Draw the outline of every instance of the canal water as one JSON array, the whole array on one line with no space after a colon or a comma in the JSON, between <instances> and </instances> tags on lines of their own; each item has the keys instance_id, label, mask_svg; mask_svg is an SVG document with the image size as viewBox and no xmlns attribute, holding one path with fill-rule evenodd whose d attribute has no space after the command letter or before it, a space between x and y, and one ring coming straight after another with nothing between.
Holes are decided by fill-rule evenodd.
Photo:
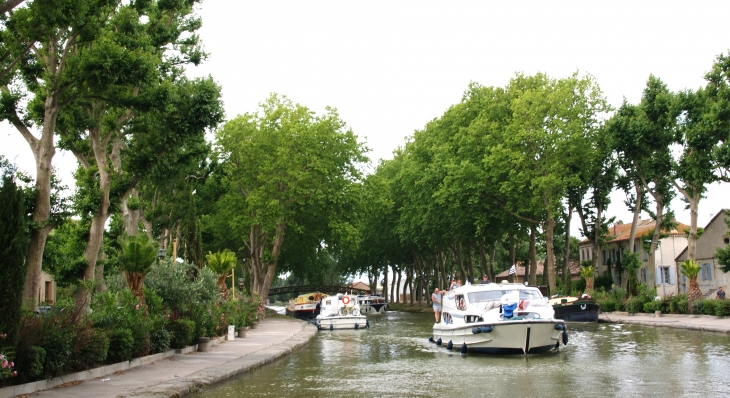
<instances>
[{"instance_id":1,"label":"canal water","mask_svg":"<svg viewBox=\"0 0 730 398\"><path fill-rule=\"evenodd\" d=\"M569 324L569 344L547 353L525 356L495 356L471 354L465 356L428 342L434 315L390 312L384 315L370 317L370 330L350 330L322 331L303 349L235 379L209 388L198 396L210 398L253 396L258 397L392 397L396 396L451 397L497 396L506 397L597 397L614 396L637 397L703 397L730 396L730 337L719 333L614 324Z\"/></svg>"}]
</instances>

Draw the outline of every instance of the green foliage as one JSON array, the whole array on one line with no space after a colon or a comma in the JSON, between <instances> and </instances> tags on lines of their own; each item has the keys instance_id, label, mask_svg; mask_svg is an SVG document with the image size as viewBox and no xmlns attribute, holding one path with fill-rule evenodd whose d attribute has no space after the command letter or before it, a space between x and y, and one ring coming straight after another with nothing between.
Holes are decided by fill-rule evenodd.
<instances>
[{"instance_id":1,"label":"green foliage","mask_svg":"<svg viewBox=\"0 0 730 398\"><path fill-rule=\"evenodd\" d=\"M195 331L196 325L194 321L190 319L182 317L170 322L167 328L171 332L170 347L175 348L183 348L191 344L195 337Z\"/></svg>"},{"instance_id":2,"label":"green foliage","mask_svg":"<svg viewBox=\"0 0 730 398\"><path fill-rule=\"evenodd\" d=\"M672 296L670 299L669 311L674 314L688 314L689 310L687 296L686 294L680 294Z\"/></svg>"},{"instance_id":3,"label":"green foliage","mask_svg":"<svg viewBox=\"0 0 730 398\"><path fill-rule=\"evenodd\" d=\"M103 328L110 331L110 339L111 345L109 354L110 360L123 360L138 356L146 355L149 351L149 336L155 321L148 316L146 306L140 303L139 299L129 290L125 289L117 292L106 291L96 295L93 307L95 311L89 316L95 327ZM126 336L131 334L131 340ZM128 347L127 343L133 344Z\"/></svg>"},{"instance_id":4,"label":"green foliage","mask_svg":"<svg viewBox=\"0 0 730 398\"><path fill-rule=\"evenodd\" d=\"M215 273L220 276L224 276L229 274L236 264L236 255L228 249L214 253L209 252L205 257L206 259L206 265Z\"/></svg>"},{"instance_id":5,"label":"green foliage","mask_svg":"<svg viewBox=\"0 0 730 398\"><path fill-rule=\"evenodd\" d=\"M146 275L157 258L157 254L158 244L150 239L147 234L140 234L138 235L123 235L119 240L120 252L117 258L118 265L121 270L127 273L134 273Z\"/></svg>"},{"instance_id":6,"label":"green foliage","mask_svg":"<svg viewBox=\"0 0 730 398\"><path fill-rule=\"evenodd\" d=\"M16 185L12 169L5 169L4 159L0 156L0 210L0 260L2 264L0 268L0 312L0 331L8 335L0 345L0 353L3 346L16 347L22 317L22 296L27 267L26 260L29 232L26 218L25 197L22 189Z\"/></svg>"},{"instance_id":7,"label":"green foliage","mask_svg":"<svg viewBox=\"0 0 730 398\"><path fill-rule=\"evenodd\" d=\"M129 328L119 327L111 330L109 338L110 340L110 348L108 354L108 360L112 363L131 360L134 356L135 350L135 338L132 331Z\"/></svg>"},{"instance_id":8,"label":"green foliage","mask_svg":"<svg viewBox=\"0 0 730 398\"><path fill-rule=\"evenodd\" d=\"M607 291L611 290L614 283L611 274L606 272L600 275L594 279L594 289L598 291L598 290Z\"/></svg>"},{"instance_id":9,"label":"green foliage","mask_svg":"<svg viewBox=\"0 0 730 398\"><path fill-rule=\"evenodd\" d=\"M680 272L686 276L690 280L696 280L698 275L701 270L701 266L699 262L694 260L686 260L680 264Z\"/></svg>"}]
</instances>

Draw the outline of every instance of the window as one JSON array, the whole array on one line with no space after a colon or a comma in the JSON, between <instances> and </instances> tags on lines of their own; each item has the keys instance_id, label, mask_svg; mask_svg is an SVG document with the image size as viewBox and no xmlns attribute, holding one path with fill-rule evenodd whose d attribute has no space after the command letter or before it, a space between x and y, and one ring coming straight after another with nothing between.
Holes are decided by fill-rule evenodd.
<instances>
[{"instance_id":1,"label":"window","mask_svg":"<svg viewBox=\"0 0 730 398\"><path fill-rule=\"evenodd\" d=\"M712 279L712 265L708 263L704 263L701 268L702 280L706 280L711 281Z\"/></svg>"},{"instance_id":2,"label":"window","mask_svg":"<svg viewBox=\"0 0 730 398\"><path fill-rule=\"evenodd\" d=\"M602 251L603 257L603 264L607 264L608 257L607 256L607 251L605 250Z\"/></svg>"},{"instance_id":3,"label":"window","mask_svg":"<svg viewBox=\"0 0 730 398\"><path fill-rule=\"evenodd\" d=\"M646 268L641 268L641 281L642 283L646 283Z\"/></svg>"},{"instance_id":4,"label":"window","mask_svg":"<svg viewBox=\"0 0 730 398\"><path fill-rule=\"evenodd\" d=\"M581 249L580 252L580 259L582 262L585 258L584 257L584 249Z\"/></svg>"},{"instance_id":5,"label":"window","mask_svg":"<svg viewBox=\"0 0 730 398\"><path fill-rule=\"evenodd\" d=\"M676 280L675 278L674 271L673 267L669 266L664 266L656 268L658 272L657 275L657 285L661 285L670 284L674 285Z\"/></svg>"}]
</instances>

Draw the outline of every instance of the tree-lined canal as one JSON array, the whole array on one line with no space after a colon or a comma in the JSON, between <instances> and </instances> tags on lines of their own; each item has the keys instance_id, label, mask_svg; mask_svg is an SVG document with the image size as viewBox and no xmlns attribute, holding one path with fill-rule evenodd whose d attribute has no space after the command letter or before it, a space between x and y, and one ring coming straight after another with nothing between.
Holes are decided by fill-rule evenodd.
<instances>
[{"instance_id":1,"label":"tree-lined canal","mask_svg":"<svg viewBox=\"0 0 730 398\"><path fill-rule=\"evenodd\" d=\"M691 396L725 395L730 388L727 371L730 354L730 337L720 333L614 324L570 324L570 343L558 351L528 356L500 356L470 355L462 357L457 350L451 352L427 342L434 315L390 312L384 316L372 317L370 330L321 331L303 350L228 382L211 388L199 396L209 398L248 396L308 397L379 396L550 396L573 397L612 396Z\"/></svg>"}]
</instances>

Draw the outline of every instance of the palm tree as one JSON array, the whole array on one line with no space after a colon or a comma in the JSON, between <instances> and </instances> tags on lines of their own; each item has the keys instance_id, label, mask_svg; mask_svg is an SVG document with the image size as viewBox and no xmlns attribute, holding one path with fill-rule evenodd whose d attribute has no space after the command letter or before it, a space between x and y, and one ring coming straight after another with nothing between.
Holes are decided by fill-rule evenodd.
<instances>
[{"instance_id":1,"label":"palm tree","mask_svg":"<svg viewBox=\"0 0 730 398\"><path fill-rule=\"evenodd\" d=\"M158 247L157 243L144 234L134 236L124 235L118 240L121 248L120 254L117 258L117 262L121 270L124 272L126 280L128 286L135 296L139 298L141 303L145 302L143 290L143 281L157 257L157 253Z\"/></svg>"},{"instance_id":2,"label":"palm tree","mask_svg":"<svg viewBox=\"0 0 730 398\"><path fill-rule=\"evenodd\" d=\"M699 262L691 259L685 261L680 264L681 268L681 273L685 275L689 280L689 286L687 290L688 305L690 313L693 313L693 304L694 300L701 298L702 294L700 290L699 286L697 282L697 276L701 270L701 266Z\"/></svg>"},{"instance_id":3,"label":"palm tree","mask_svg":"<svg viewBox=\"0 0 730 398\"><path fill-rule=\"evenodd\" d=\"M234 267L237 260L235 254L226 248L225 250L214 253L209 252L209 253L206 257L207 266L215 273L219 276L218 280L218 284L220 287L222 296L225 301L228 297L228 290L225 281L231 271Z\"/></svg>"},{"instance_id":4,"label":"palm tree","mask_svg":"<svg viewBox=\"0 0 730 398\"><path fill-rule=\"evenodd\" d=\"M593 290L594 269L591 265L587 267L582 267L580 271L580 275L586 280L586 284L585 291Z\"/></svg>"}]
</instances>

